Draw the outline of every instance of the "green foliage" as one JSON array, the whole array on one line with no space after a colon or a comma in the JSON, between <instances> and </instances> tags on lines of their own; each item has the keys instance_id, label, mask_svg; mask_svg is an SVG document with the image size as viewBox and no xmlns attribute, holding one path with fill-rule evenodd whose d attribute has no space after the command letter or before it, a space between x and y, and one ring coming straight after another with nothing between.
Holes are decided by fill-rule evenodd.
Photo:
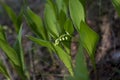
<instances>
[{"instance_id":1,"label":"green foliage","mask_svg":"<svg viewBox=\"0 0 120 80\"><path fill-rule=\"evenodd\" d=\"M84 8L80 1L78 0L69 0L69 3L70 15L74 25L75 25L75 27L78 31L80 28L80 23L81 21L85 21L85 15Z\"/></svg>"},{"instance_id":2,"label":"green foliage","mask_svg":"<svg viewBox=\"0 0 120 80\"><path fill-rule=\"evenodd\" d=\"M71 20L68 18L65 22L64 26L64 30L70 34L71 36L73 34L74 30L74 28Z\"/></svg>"},{"instance_id":3,"label":"green foliage","mask_svg":"<svg viewBox=\"0 0 120 80\"><path fill-rule=\"evenodd\" d=\"M20 14L17 16L15 12L7 5L1 1L0 2L0 3L4 9L7 13L9 17L13 23L16 31L18 34L20 27L20 26L22 22L22 8Z\"/></svg>"},{"instance_id":4,"label":"green foliage","mask_svg":"<svg viewBox=\"0 0 120 80\"><path fill-rule=\"evenodd\" d=\"M73 74L71 61L71 59L70 55L69 55L60 47L48 41L42 40L37 38L31 37L33 36L28 36L29 39L36 43L40 45L51 49L55 52L56 52L59 57L63 62L65 65L69 70L71 74L72 76Z\"/></svg>"},{"instance_id":5,"label":"green foliage","mask_svg":"<svg viewBox=\"0 0 120 80\"><path fill-rule=\"evenodd\" d=\"M78 50L78 52L76 56L76 65L74 70L75 76L73 80L80 80L78 79L85 80L89 80L89 75L87 67L86 60L84 55L84 51L82 50L84 50L82 45L80 43Z\"/></svg>"},{"instance_id":6,"label":"green foliage","mask_svg":"<svg viewBox=\"0 0 120 80\"><path fill-rule=\"evenodd\" d=\"M73 75L73 71L71 62L72 60L71 61L71 56L66 53L62 48L58 46L54 46L55 49L57 54L58 54L59 57L63 62L68 69L71 75L72 77Z\"/></svg>"},{"instance_id":7,"label":"green foliage","mask_svg":"<svg viewBox=\"0 0 120 80\"><path fill-rule=\"evenodd\" d=\"M112 0L113 5L117 11L119 16L120 16L120 0Z\"/></svg>"},{"instance_id":8,"label":"green foliage","mask_svg":"<svg viewBox=\"0 0 120 80\"><path fill-rule=\"evenodd\" d=\"M64 64L68 70L70 72L71 76L68 80L89 80L89 74L88 72L84 54L84 50L83 47L87 50L95 69L95 67L94 54L97 42L98 42L99 36L86 24L85 19L85 10L84 12L85 5L85 1L83 0L57 0L55 1L51 0L47 0L45 7L44 13L44 17L43 21L42 18L35 13L28 7L27 8L25 3L20 12L19 16L16 16L15 12L8 6L4 3L1 3L4 9L5 9L13 23L15 27L15 29L18 34L16 41L13 48L10 46L6 39L5 34L1 26L0 29L0 47L5 53L9 59L10 59L11 63L16 70L20 76L22 80L29 80L30 77L28 71L26 70L26 66L24 60L24 54L22 44L22 25L21 27L22 22L23 14L26 21L31 29L37 37L29 36L27 36L30 40L38 44L47 48L52 52L56 53L57 55ZM76 57L76 61L75 68L72 64L71 53L71 48L72 38L74 37L73 34L75 30L79 33L79 38L80 36L79 43L79 48ZM4 64L2 63L0 63L0 69L3 74L8 78L9 78L9 74L4 66Z\"/></svg>"},{"instance_id":9,"label":"green foliage","mask_svg":"<svg viewBox=\"0 0 120 80\"><path fill-rule=\"evenodd\" d=\"M20 29L16 44L15 43L15 48L11 47L5 38L4 35L5 34L1 26L0 29L1 30L0 35L3 35L1 36L0 37L0 48L4 51L6 55L9 59L11 63L21 77L22 80L25 80L29 78L29 74L26 72L25 68L25 64L23 58L24 60L24 56L22 48L21 41L22 27Z\"/></svg>"},{"instance_id":10,"label":"green foliage","mask_svg":"<svg viewBox=\"0 0 120 80\"><path fill-rule=\"evenodd\" d=\"M38 44L45 47L49 48L53 50L53 48L51 44L53 44L51 42L40 39L30 36L27 36L29 39Z\"/></svg>"},{"instance_id":11,"label":"green foliage","mask_svg":"<svg viewBox=\"0 0 120 80\"><path fill-rule=\"evenodd\" d=\"M94 55L96 44L97 43L99 38L97 34L92 30L91 30L87 24L85 22L85 13L84 8L79 0L75 0L74 2L74 0L70 0L69 4L70 12L71 17L73 22L76 27L76 28L79 33L81 41L81 43L88 52L94 66L95 69L95 64ZM92 42L89 41L90 39L91 41Z\"/></svg>"},{"instance_id":12,"label":"green foliage","mask_svg":"<svg viewBox=\"0 0 120 80\"><path fill-rule=\"evenodd\" d=\"M76 61L74 71L74 77L69 76L71 77L68 77L68 80L89 80L89 74L87 70L87 67L85 58L83 48L83 47L79 42L79 46L78 50L75 61ZM80 42L81 42L81 41L80 40Z\"/></svg>"},{"instance_id":13,"label":"green foliage","mask_svg":"<svg viewBox=\"0 0 120 80\"><path fill-rule=\"evenodd\" d=\"M46 39L45 28L43 25L42 20L40 17L41 16L36 15L33 11L30 10L30 8L27 8L24 12L25 18L27 22L29 25L29 26L35 34L39 36L40 38L45 39Z\"/></svg>"},{"instance_id":14,"label":"green foliage","mask_svg":"<svg viewBox=\"0 0 120 80\"><path fill-rule=\"evenodd\" d=\"M0 40L0 48L5 52L8 57L12 62L13 63L17 66L20 66L20 62L17 55L16 51L7 43L8 42L1 39ZM4 46L3 47L3 45L4 45Z\"/></svg>"},{"instance_id":15,"label":"green foliage","mask_svg":"<svg viewBox=\"0 0 120 80\"><path fill-rule=\"evenodd\" d=\"M4 65L1 59L0 60L0 71L6 78L6 79L10 80L10 76L8 72L6 67ZM1 25L0 27L0 40L4 40L5 42L6 39L4 31Z\"/></svg>"},{"instance_id":16,"label":"green foliage","mask_svg":"<svg viewBox=\"0 0 120 80\"><path fill-rule=\"evenodd\" d=\"M96 45L99 39L99 36L88 26L85 22L81 22L80 27L79 33L82 45L83 45L86 50L87 50L90 57L94 66L95 69L95 64L94 55L96 47Z\"/></svg>"},{"instance_id":17,"label":"green foliage","mask_svg":"<svg viewBox=\"0 0 120 80\"><path fill-rule=\"evenodd\" d=\"M0 26L0 39L1 39L5 41L6 39L4 31L1 25Z\"/></svg>"},{"instance_id":18,"label":"green foliage","mask_svg":"<svg viewBox=\"0 0 120 80\"><path fill-rule=\"evenodd\" d=\"M7 80L10 80L10 76L8 72L6 67L4 65L1 59L0 62L0 72L5 76Z\"/></svg>"},{"instance_id":19,"label":"green foliage","mask_svg":"<svg viewBox=\"0 0 120 80\"><path fill-rule=\"evenodd\" d=\"M60 26L58 23L56 15L57 17L57 15L55 11L57 11L55 9L55 5L49 0L48 0L45 6L45 11L44 12L45 18L45 22L47 26L47 28L49 32L49 34L53 36L55 38L59 36L60 34L59 35L60 31L61 33Z\"/></svg>"},{"instance_id":20,"label":"green foliage","mask_svg":"<svg viewBox=\"0 0 120 80\"><path fill-rule=\"evenodd\" d=\"M17 37L16 42L14 45L14 50L16 51L18 58L18 60L20 60L19 64L20 62L20 66L16 66L17 71L20 76L21 76L22 80L30 79L29 78L29 74L26 68L24 60L24 54L22 46L22 24L21 26Z\"/></svg>"},{"instance_id":21,"label":"green foliage","mask_svg":"<svg viewBox=\"0 0 120 80\"><path fill-rule=\"evenodd\" d=\"M47 42L44 38L44 40L35 38L31 36L27 37L31 40L39 44L40 45L44 46L48 48L49 48L55 52L56 52L59 57L63 62L68 69L72 76L73 76L73 70L71 60L70 54L70 50L71 38L68 39L67 42L63 42L65 41L65 35L67 35L67 34L71 36L73 34L74 30L73 25L70 19L68 18L67 20L67 16L68 16L66 8L67 6L64 1L56 1L56 6L55 3L50 0L48 0L45 7L45 19L46 27L48 32L47 34L51 37ZM98 35L88 27L88 25L81 21L85 21L85 14L84 9L80 1L78 0L75 1L71 0L70 0L69 4L70 12L71 17L74 24L76 28L80 35L81 44L85 47L89 54L93 63L94 63L94 54L93 54L95 50L96 44L98 40ZM51 38L55 39L53 43L51 39ZM32 19L31 22L32 24L34 21L34 19ZM89 42L89 40L90 38L92 42ZM61 27L61 23L65 25L64 26L62 25ZM85 71L87 71L86 67L84 70ZM64 5L64 7L62 8L60 7ZM63 46L65 50L62 50ZM60 4L57 3L60 2ZM58 10L58 12L55 11ZM67 36L66 39L68 38ZM64 22L61 22L62 21Z\"/></svg>"},{"instance_id":22,"label":"green foliage","mask_svg":"<svg viewBox=\"0 0 120 80\"><path fill-rule=\"evenodd\" d=\"M59 14L62 10L66 15L67 13L68 9L67 11L67 5L65 4L69 3L65 1L67 0L56 0L56 5L58 9L58 12Z\"/></svg>"}]
</instances>

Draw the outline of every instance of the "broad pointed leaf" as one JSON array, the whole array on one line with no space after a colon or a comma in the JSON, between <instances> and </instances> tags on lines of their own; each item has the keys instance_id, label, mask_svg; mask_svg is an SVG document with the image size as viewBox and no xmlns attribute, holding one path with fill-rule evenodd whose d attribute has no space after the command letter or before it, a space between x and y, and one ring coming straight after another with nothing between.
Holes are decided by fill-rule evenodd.
<instances>
[{"instance_id":1,"label":"broad pointed leaf","mask_svg":"<svg viewBox=\"0 0 120 80\"><path fill-rule=\"evenodd\" d=\"M78 51L76 57L76 61L75 72L74 70L75 75L73 80L81 80L79 79L84 80L89 80L89 76L86 62L85 57L83 50L84 50L82 46L83 45L79 45Z\"/></svg>"},{"instance_id":2,"label":"broad pointed leaf","mask_svg":"<svg viewBox=\"0 0 120 80\"><path fill-rule=\"evenodd\" d=\"M54 52L55 50L57 54L63 62L68 69L71 74L72 75L73 75L72 66L71 59L70 54L69 56L66 52L65 54L65 51L58 46L55 46L53 43L46 41L36 38L32 37L33 36L28 36L29 39L38 44L45 47L52 49ZM53 48L53 46L54 46L54 47Z\"/></svg>"},{"instance_id":3,"label":"broad pointed leaf","mask_svg":"<svg viewBox=\"0 0 120 80\"><path fill-rule=\"evenodd\" d=\"M14 64L18 66L20 66L20 62L17 55L16 51L10 46L6 40L5 36L5 32L4 34L2 27L0 25L0 48L5 52L8 57L13 63Z\"/></svg>"},{"instance_id":4,"label":"broad pointed leaf","mask_svg":"<svg viewBox=\"0 0 120 80\"><path fill-rule=\"evenodd\" d=\"M69 0L69 5L70 15L75 26L77 30L80 29L80 23L81 21L85 21L85 14L83 6L79 0Z\"/></svg>"},{"instance_id":5,"label":"broad pointed leaf","mask_svg":"<svg viewBox=\"0 0 120 80\"><path fill-rule=\"evenodd\" d=\"M66 15L67 13L67 6L65 0L56 0L56 2L59 14L62 10Z\"/></svg>"},{"instance_id":6,"label":"broad pointed leaf","mask_svg":"<svg viewBox=\"0 0 120 80\"><path fill-rule=\"evenodd\" d=\"M64 33L64 25L67 18L67 16L64 11L61 10L59 14L58 15L58 21L60 25L61 32L59 33L60 35Z\"/></svg>"},{"instance_id":7,"label":"broad pointed leaf","mask_svg":"<svg viewBox=\"0 0 120 80\"><path fill-rule=\"evenodd\" d=\"M31 8L27 8L27 9L24 14L25 14L25 17L29 25L33 32L37 34L38 35L40 35L38 36L43 38L41 39L46 39L46 36L45 27L43 26L42 19L40 18L41 17L36 14L31 10L29 9Z\"/></svg>"},{"instance_id":8,"label":"broad pointed leaf","mask_svg":"<svg viewBox=\"0 0 120 80\"><path fill-rule=\"evenodd\" d=\"M1 39L0 40L0 48L5 52L7 56L12 62L14 64L17 66L21 66L20 63L20 61L15 50L7 43L5 43L7 42Z\"/></svg>"},{"instance_id":9,"label":"broad pointed leaf","mask_svg":"<svg viewBox=\"0 0 120 80\"><path fill-rule=\"evenodd\" d=\"M46 25L47 25L47 28L51 35L56 38L57 36L58 38L60 31L61 33L60 25L58 23L56 15L57 17L57 13L56 13L54 4L49 0L48 1L45 6L44 16Z\"/></svg>"},{"instance_id":10,"label":"broad pointed leaf","mask_svg":"<svg viewBox=\"0 0 120 80\"><path fill-rule=\"evenodd\" d=\"M67 31L71 36L73 34L74 30L74 28L71 20L68 18L65 23L64 26L65 31Z\"/></svg>"},{"instance_id":11,"label":"broad pointed leaf","mask_svg":"<svg viewBox=\"0 0 120 80\"><path fill-rule=\"evenodd\" d=\"M53 50L53 48L51 44L53 44L51 42L40 39L30 36L27 36L30 40L40 45L41 46L43 46L49 48Z\"/></svg>"},{"instance_id":12,"label":"broad pointed leaf","mask_svg":"<svg viewBox=\"0 0 120 80\"><path fill-rule=\"evenodd\" d=\"M85 8L86 5L86 0L79 0Z\"/></svg>"},{"instance_id":13,"label":"broad pointed leaf","mask_svg":"<svg viewBox=\"0 0 120 80\"><path fill-rule=\"evenodd\" d=\"M94 67L95 67L94 61L95 63L94 56L94 55L97 43L99 39L99 38L98 34L91 29L86 23L82 22L81 21L79 33L81 41L83 45L88 52L93 64L94 64Z\"/></svg>"},{"instance_id":14,"label":"broad pointed leaf","mask_svg":"<svg viewBox=\"0 0 120 80\"><path fill-rule=\"evenodd\" d=\"M62 48L58 46L54 46L55 49L57 54L62 61L64 63L71 75L72 77L73 75L73 70L72 63L71 56L66 53Z\"/></svg>"},{"instance_id":15,"label":"broad pointed leaf","mask_svg":"<svg viewBox=\"0 0 120 80\"><path fill-rule=\"evenodd\" d=\"M84 50L81 44L79 46L75 60L74 74L74 76L70 76L66 79L69 80L89 80L89 76L86 62L84 53L83 49Z\"/></svg>"}]
</instances>

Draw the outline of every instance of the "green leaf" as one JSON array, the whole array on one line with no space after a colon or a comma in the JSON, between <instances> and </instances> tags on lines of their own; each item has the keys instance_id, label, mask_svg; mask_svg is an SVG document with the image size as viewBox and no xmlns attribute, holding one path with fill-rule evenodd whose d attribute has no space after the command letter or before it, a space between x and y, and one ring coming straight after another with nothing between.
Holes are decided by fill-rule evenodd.
<instances>
[{"instance_id":1,"label":"green leaf","mask_svg":"<svg viewBox=\"0 0 120 80\"><path fill-rule=\"evenodd\" d=\"M4 31L1 25L0 26L0 39L1 39L5 41L6 39Z\"/></svg>"},{"instance_id":2,"label":"green leaf","mask_svg":"<svg viewBox=\"0 0 120 80\"><path fill-rule=\"evenodd\" d=\"M6 67L4 65L2 61L0 59L0 73L1 73L8 79L6 80L10 80L10 76L8 72Z\"/></svg>"},{"instance_id":3,"label":"green leaf","mask_svg":"<svg viewBox=\"0 0 120 80\"><path fill-rule=\"evenodd\" d=\"M91 29L85 22L81 22L80 27L79 33L81 41L83 45L88 52L94 66L95 69L95 64L94 55L97 43L99 39L99 38L98 34Z\"/></svg>"},{"instance_id":4,"label":"green leaf","mask_svg":"<svg viewBox=\"0 0 120 80\"><path fill-rule=\"evenodd\" d=\"M57 46L54 45L54 47L56 51L57 54L62 61L64 63L71 75L72 76L73 76L73 72L72 63L71 56L66 53L61 47Z\"/></svg>"},{"instance_id":5,"label":"green leaf","mask_svg":"<svg viewBox=\"0 0 120 80\"><path fill-rule=\"evenodd\" d=\"M20 63L20 61L15 50L5 41L1 39L0 40L0 48L5 52L7 56L12 62L14 64L17 66L21 66Z\"/></svg>"},{"instance_id":6,"label":"green leaf","mask_svg":"<svg viewBox=\"0 0 120 80\"><path fill-rule=\"evenodd\" d=\"M78 0L69 0L69 5L70 15L74 25L75 25L75 26L77 30L80 29L80 23L81 21L85 21L85 15L84 8L80 1Z\"/></svg>"},{"instance_id":7,"label":"green leaf","mask_svg":"<svg viewBox=\"0 0 120 80\"><path fill-rule=\"evenodd\" d=\"M67 6L65 0L56 0L56 4L58 9L59 14L62 10L66 15L67 13Z\"/></svg>"},{"instance_id":8,"label":"green leaf","mask_svg":"<svg viewBox=\"0 0 120 80\"><path fill-rule=\"evenodd\" d=\"M65 31L69 32L68 33L72 35L74 31L74 28L72 23L70 19L68 18L65 23L64 26Z\"/></svg>"},{"instance_id":9,"label":"green leaf","mask_svg":"<svg viewBox=\"0 0 120 80\"><path fill-rule=\"evenodd\" d=\"M82 42L79 42L80 45L79 46L75 60L74 74L74 76L70 76L66 79L69 80L89 80L89 75L86 62L84 53L83 49L84 50L83 46L80 44Z\"/></svg>"},{"instance_id":10,"label":"green leaf","mask_svg":"<svg viewBox=\"0 0 120 80\"><path fill-rule=\"evenodd\" d=\"M24 55L22 47L22 41L21 43L22 39L22 25L21 25L18 36L17 35L18 45L14 46L19 49L15 49L17 50L15 51L19 53L18 57L20 57L21 63L23 69L23 71L25 66L24 63L25 65L24 60Z\"/></svg>"},{"instance_id":11,"label":"green leaf","mask_svg":"<svg viewBox=\"0 0 120 80\"><path fill-rule=\"evenodd\" d=\"M120 16L120 0L112 0L113 5L117 11L119 16Z\"/></svg>"},{"instance_id":12,"label":"green leaf","mask_svg":"<svg viewBox=\"0 0 120 80\"><path fill-rule=\"evenodd\" d=\"M85 8L86 5L86 0L79 0Z\"/></svg>"},{"instance_id":13,"label":"green leaf","mask_svg":"<svg viewBox=\"0 0 120 80\"><path fill-rule=\"evenodd\" d=\"M3 30L1 26L0 27L0 48L5 52L8 57L13 63L14 64L18 66L20 66L20 64L16 51L10 46L6 40L4 31Z\"/></svg>"},{"instance_id":14,"label":"green leaf","mask_svg":"<svg viewBox=\"0 0 120 80\"><path fill-rule=\"evenodd\" d=\"M18 32L16 33L19 33L19 30L21 26L23 18L23 9L20 10L22 11L20 11L18 16L17 17L16 25L18 26Z\"/></svg>"},{"instance_id":15,"label":"green leaf","mask_svg":"<svg viewBox=\"0 0 120 80\"><path fill-rule=\"evenodd\" d=\"M27 36L30 40L40 45L41 46L43 46L51 49L54 50L52 46L52 43L51 42L40 39L30 36Z\"/></svg>"},{"instance_id":16,"label":"green leaf","mask_svg":"<svg viewBox=\"0 0 120 80\"><path fill-rule=\"evenodd\" d=\"M47 25L47 28L49 32L52 36L56 38L57 37L59 36L59 33L61 33L60 25L58 23L56 15L57 17L57 13L56 13L54 4L49 0L48 1L45 6L44 16L46 25Z\"/></svg>"},{"instance_id":17,"label":"green leaf","mask_svg":"<svg viewBox=\"0 0 120 80\"><path fill-rule=\"evenodd\" d=\"M63 62L68 69L71 74L72 75L73 75L72 66L71 59L70 55L69 55L66 53L65 52L63 49L58 46L56 46L52 43L47 41L36 38L32 37L33 36L28 36L29 39L38 44L45 47L49 48L54 51L56 51L57 54ZM54 47L53 48L53 46L54 46Z\"/></svg>"},{"instance_id":18,"label":"green leaf","mask_svg":"<svg viewBox=\"0 0 120 80\"><path fill-rule=\"evenodd\" d=\"M36 34L40 37L42 37L42 39L46 39L46 35L45 28L43 25L42 20L40 17L41 16L36 15L32 10L29 9L31 8L27 8L27 9L24 13L26 20L33 32Z\"/></svg>"},{"instance_id":19,"label":"green leaf","mask_svg":"<svg viewBox=\"0 0 120 80\"><path fill-rule=\"evenodd\" d=\"M87 67L85 58L82 45L79 45L78 51L76 57L76 64L74 74L75 72L74 80L81 80L79 79L84 80L89 80L89 76Z\"/></svg>"},{"instance_id":20,"label":"green leaf","mask_svg":"<svg viewBox=\"0 0 120 80\"><path fill-rule=\"evenodd\" d=\"M16 50L18 58L19 58L21 66L16 66L16 69L20 76L21 76L22 80L27 79L29 79L29 75L26 69L25 63L24 60L24 55L22 45L22 41L21 43L22 39L22 25L21 25L18 36L17 35L17 40L14 46L15 51Z\"/></svg>"},{"instance_id":21,"label":"green leaf","mask_svg":"<svg viewBox=\"0 0 120 80\"><path fill-rule=\"evenodd\" d=\"M65 13L61 10L58 16L58 21L60 25L61 31L59 34L60 34L60 35L64 33L64 24L67 18Z\"/></svg>"},{"instance_id":22,"label":"green leaf","mask_svg":"<svg viewBox=\"0 0 120 80\"><path fill-rule=\"evenodd\" d=\"M9 17L12 21L15 27L16 32L18 33L20 26L21 25L17 24L17 17L15 13L9 6L4 3L1 2L1 3L3 7L7 13Z\"/></svg>"}]
</instances>

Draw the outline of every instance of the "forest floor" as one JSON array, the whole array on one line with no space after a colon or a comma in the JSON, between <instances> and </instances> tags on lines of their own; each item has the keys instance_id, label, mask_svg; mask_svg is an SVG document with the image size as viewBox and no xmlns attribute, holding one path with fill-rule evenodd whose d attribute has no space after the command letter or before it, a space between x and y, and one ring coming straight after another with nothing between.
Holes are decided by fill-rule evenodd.
<instances>
[{"instance_id":1,"label":"forest floor","mask_svg":"<svg viewBox=\"0 0 120 80\"><path fill-rule=\"evenodd\" d=\"M119 18L111 2L111 0L94 0L96 1L91 0L87 0L86 13L87 16L86 20L90 27L99 34L100 38L96 51L95 56L96 60L96 64L97 68L96 74L94 74L94 71L91 65L90 61L88 57L87 58L88 67L91 79L92 80L96 80L96 77L95 79L96 75L98 78L97 80L120 80L120 16ZM23 47L24 47L26 63L31 75L32 80L64 80L65 75L67 72L66 68L64 66L61 61L60 61L56 55L54 55L54 65L49 53L46 48L38 46L39 45L34 44L34 47L32 43L32 42L28 40L25 36L26 35L30 35L32 34L30 30L27 26L25 22L24 24L23 33ZM11 46L14 41L16 35L14 32L13 26L11 21L10 21L5 13L0 6L0 24L8 27L7 28L6 32L8 36L8 40ZM44 4L45 1L43 0L29 0L30 7L35 11L38 15L43 16ZM20 9L20 3L16 2L20 0L5 0L9 6L10 6L18 13ZM71 48L71 52L74 53L75 53L77 49L77 45L76 43L72 43ZM0 80L3 80L4 76L0 75ZM35 47L35 51L30 50Z\"/></svg>"}]
</instances>

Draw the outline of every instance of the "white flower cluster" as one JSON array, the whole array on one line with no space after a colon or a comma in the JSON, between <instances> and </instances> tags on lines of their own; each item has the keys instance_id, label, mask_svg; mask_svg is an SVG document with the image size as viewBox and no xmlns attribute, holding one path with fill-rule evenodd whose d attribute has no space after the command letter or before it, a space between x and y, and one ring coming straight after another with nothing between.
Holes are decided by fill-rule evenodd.
<instances>
[{"instance_id":1,"label":"white flower cluster","mask_svg":"<svg viewBox=\"0 0 120 80\"><path fill-rule=\"evenodd\" d=\"M71 37L69 33L67 31L66 34L64 34L59 37L55 40L55 45L58 45L60 42L65 41L66 41Z\"/></svg>"}]
</instances>

